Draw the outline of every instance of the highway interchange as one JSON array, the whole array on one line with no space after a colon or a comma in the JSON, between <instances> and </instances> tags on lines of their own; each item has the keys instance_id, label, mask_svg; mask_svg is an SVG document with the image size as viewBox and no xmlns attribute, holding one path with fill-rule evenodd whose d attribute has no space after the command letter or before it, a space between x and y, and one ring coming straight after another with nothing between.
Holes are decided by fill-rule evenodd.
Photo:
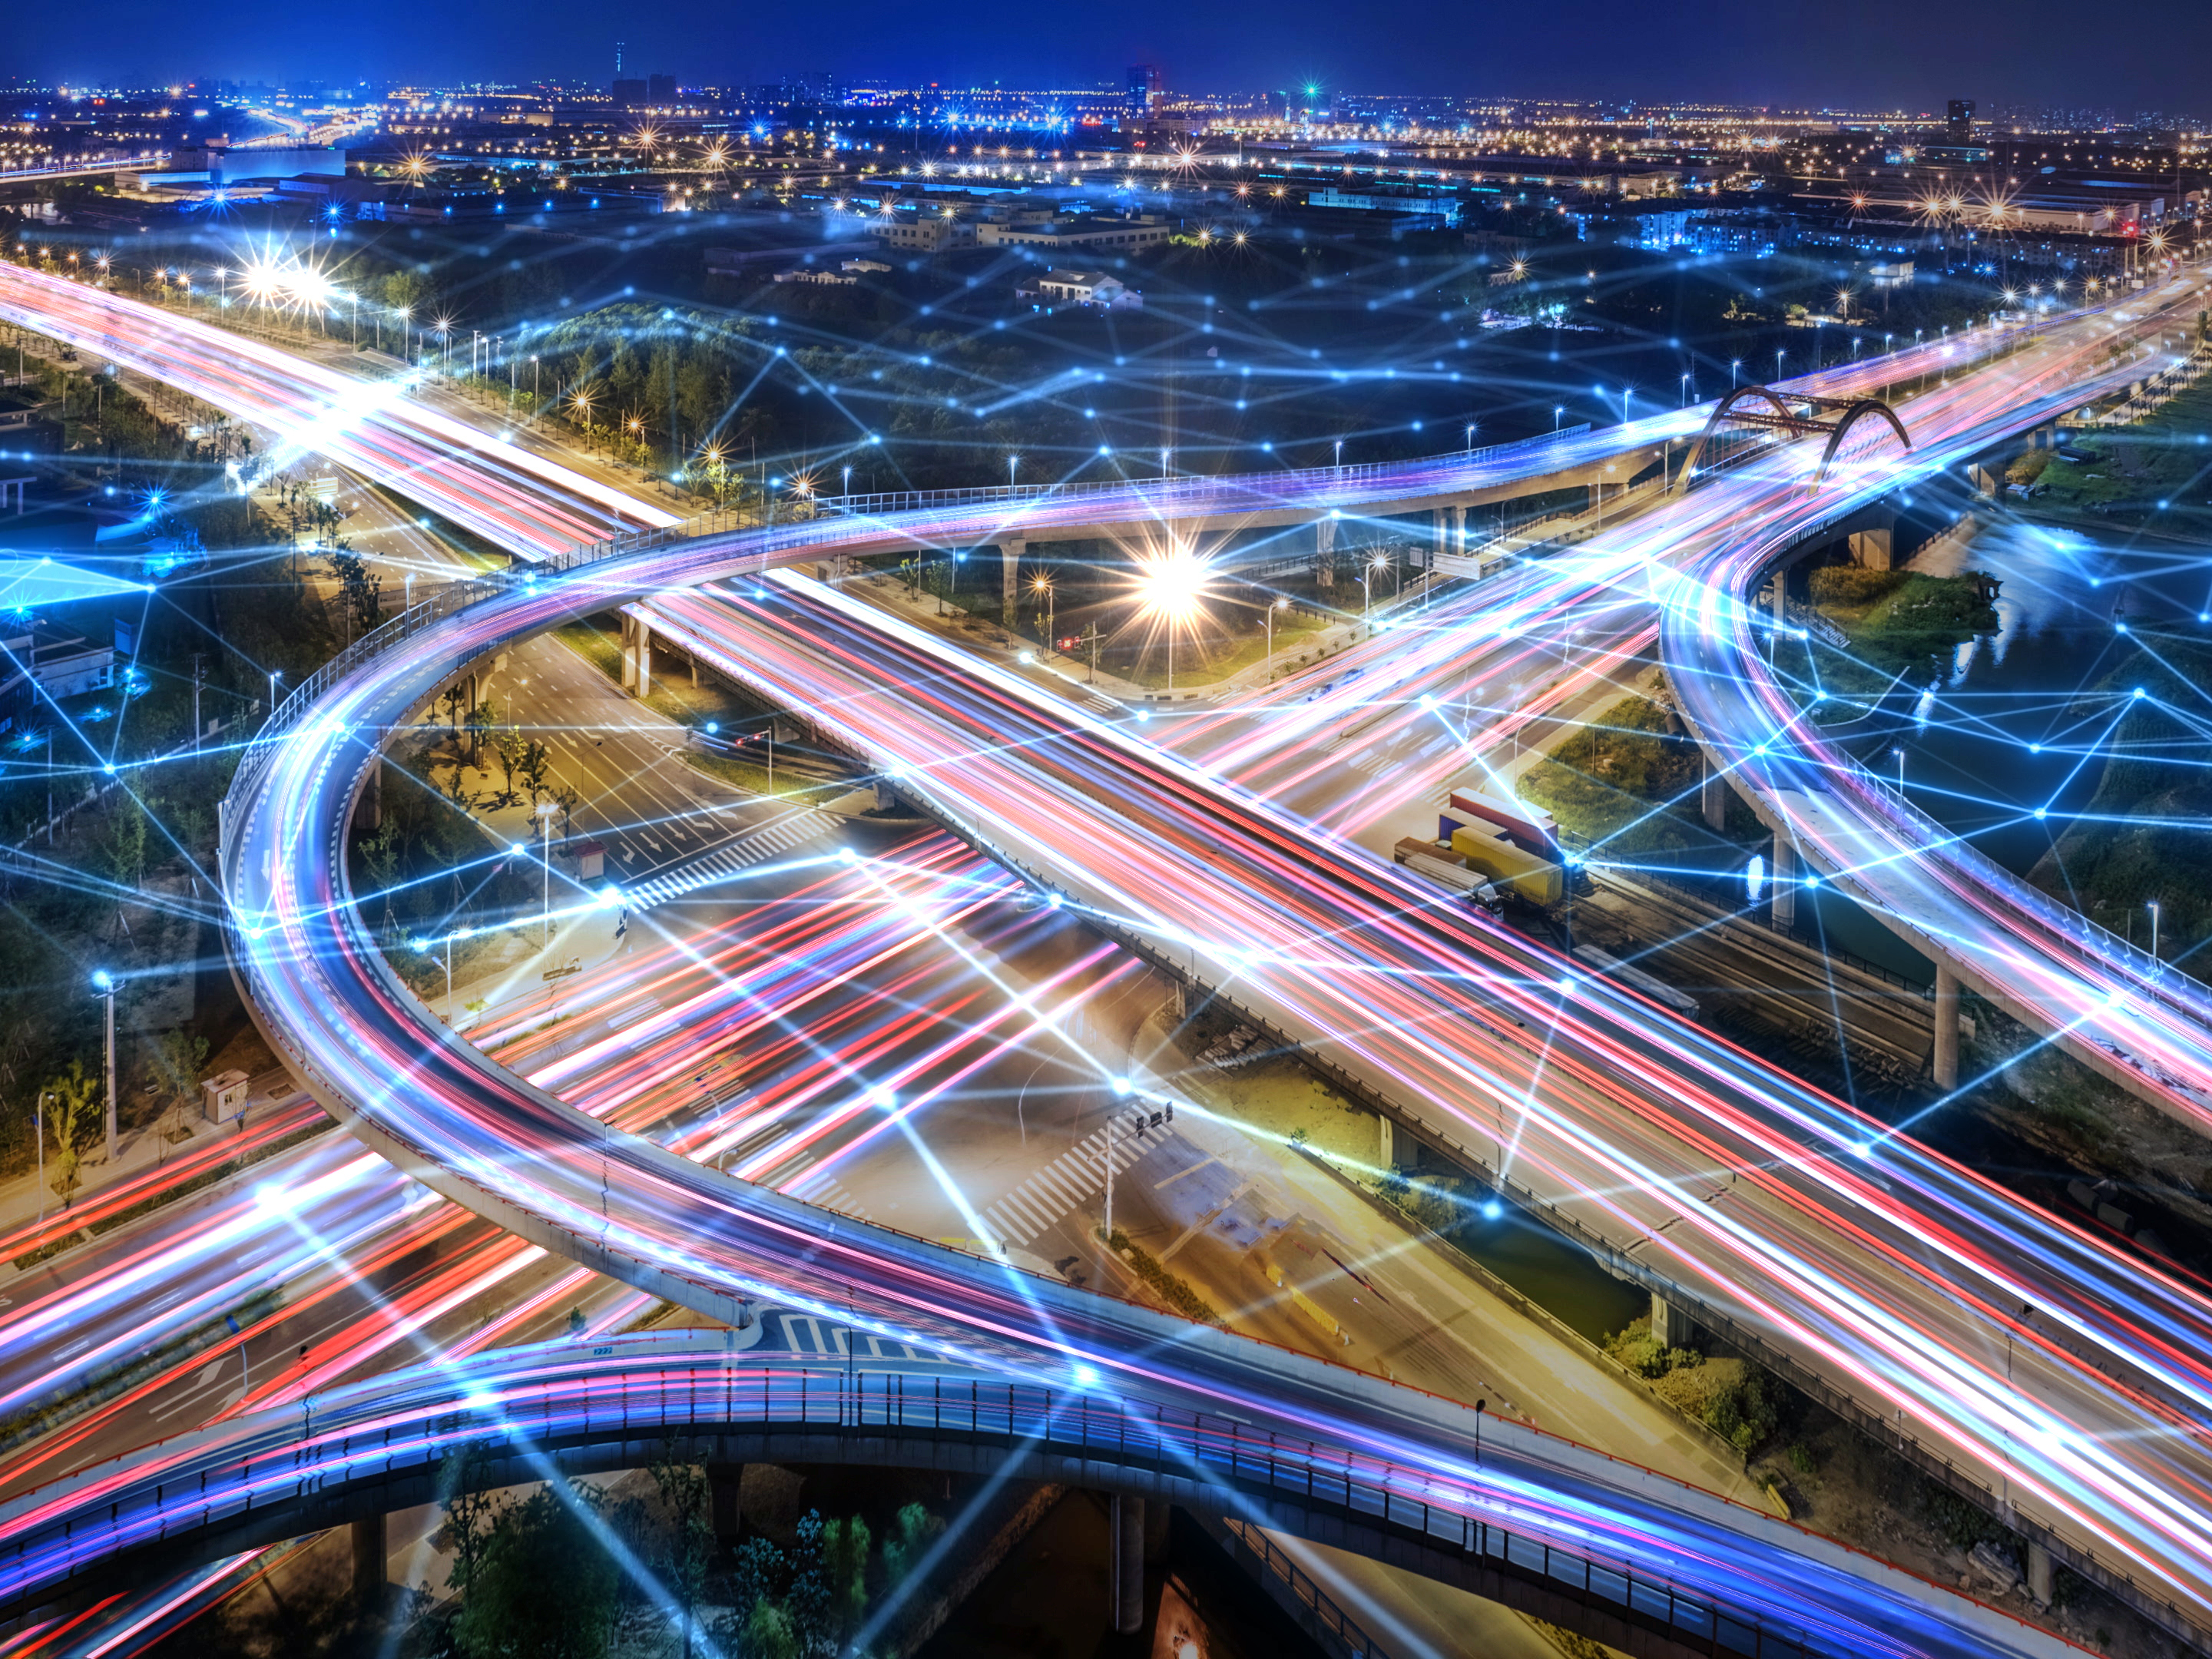
<instances>
[{"instance_id":1,"label":"highway interchange","mask_svg":"<svg viewBox=\"0 0 2212 1659\"><path fill-rule=\"evenodd\" d=\"M1896 1141L1864 1156L1868 1127L1832 1103L1586 979L1543 951L1452 915L1358 856L1026 684L793 576L753 580L766 538L730 536L605 562L464 615L403 664L380 659L318 709L263 776L292 830L234 824L233 894L262 1007L323 1100L477 1208L706 1312L728 1312L733 1290L802 1298L839 1277L869 1288L869 1316L958 1349L1046 1352L1078 1364L1132 1365L1087 1308L1014 1283L989 1261L882 1235L825 1264L795 1246L787 1210L594 1132L444 1037L374 961L321 847L296 827L334 823L358 775L359 732L393 728L455 665L576 608L635 597L685 643L791 706L1103 928L1228 995L1453 1146L1626 1252L1642 1246L1670 1285L1753 1324L1983 1474L2068 1543L2123 1559L2196 1601L2203 1592L2201 1515L2178 1495L2199 1488L2203 1378L2174 1340L2205 1324L2195 1295ZM1522 611L1460 601L1369 647L1392 663L1389 720L1432 725L1452 695L1510 664L1535 619L1567 617L1617 651L1653 627L1644 584L1663 581L1649 522L1512 591ZM1304 738L1376 700L1371 681L1350 697L1294 707L1290 718L1183 721L1178 747L1288 807L1320 768ZM1733 557L1802 483L1753 468L1690 495L1665 548ZM1907 403L1921 467L1986 441L1992 425L2046 416L2001 365L1995 416L1966 392ZM560 539L639 511L581 492L597 507L518 506L544 470L509 465L476 496L476 523ZM351 453L429 503L470 490L462 468L394 463L380 442ZM1144 1382L1260 1404L1239 1364L1210 1355ZM1999 1386L1992 1348L2013 1296L2027 1296L2060 1329L2016 1332L2025 1376ZM1358 833L1421 781L1398 776L1328 827ZM2037 352L2080 402L2087 377L2051 343ZM931 523L895 534L981 539L975 525ZM837 545L834 524L780 536L783 545ZM405 1100L392 1097L393 1066L423 1066ZM526 1131L532 1176L518 1182L513 1152ZM849 1113L900 1114L867 1092ZM669 596L732 572L738 586ZM603 1169L595 1195L566 1171ZM2122 1446L2146 1416L2163 1431ZM282 985L284 975L321 983L307 997ZM846 526L845 545L883 531Z\"/></svg>"}]
</instances>

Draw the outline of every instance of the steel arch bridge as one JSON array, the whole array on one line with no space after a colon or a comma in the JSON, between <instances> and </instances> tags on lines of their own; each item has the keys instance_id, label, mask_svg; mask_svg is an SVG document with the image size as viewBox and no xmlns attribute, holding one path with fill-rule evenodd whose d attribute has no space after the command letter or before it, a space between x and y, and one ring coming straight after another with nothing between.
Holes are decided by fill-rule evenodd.
<instances>
[{"instance_id":1,"label":"steel arch bridge","mask_svg":"<svg viewBox=\"0 0 2212 1659\"><path fill-rule=\"evenodd\" d=\"M1680 473L1681 489L1686 492L1700 472L1700 464L1725 426L1774 432L1792 440L1825 432L1829 436L1808 487L1816 489L1823 483L1846 434L1857 422L1872 416L1887 423L1906 451L1912 449L1911 438L1901 420L1888 403L1875 398L1835 398L1796 392L1780 392L1764 383L1737 387L1718 400L1686 459ZM1756 398L1769 406L1759 410L1744 406Z\"/></svg>"}]
</instances>

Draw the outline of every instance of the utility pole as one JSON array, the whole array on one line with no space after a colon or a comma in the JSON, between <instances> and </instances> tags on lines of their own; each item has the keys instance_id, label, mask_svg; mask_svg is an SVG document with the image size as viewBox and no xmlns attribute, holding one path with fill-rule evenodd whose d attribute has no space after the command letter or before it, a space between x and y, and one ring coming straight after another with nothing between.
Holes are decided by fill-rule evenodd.
<instances>
[{"instance_id":1,"label":"utility pole","mask_svg":"<svg viewBox=\"0 0 2212 1659\"><path fill-rule=\"evenodd\" d=\"M204 653L197 652L193 653L193 726L192 744L194 754L199 754L201 748L203 729L201 696L204 680Z\"/></svg>"},{"instance_id":2,"label":"utility pole","mask_svg":"<svg viewBox=\"0 0 2212 1659\"><path fill-rule=\"evenodd\" d=\"M1112 1158L1114 1115L1109 1109L1104 1128L1104 1231L1109 1253L1112 1249L1113 1228L1112 1224L1114 1166Z\"/></svg>"}]
</instances>

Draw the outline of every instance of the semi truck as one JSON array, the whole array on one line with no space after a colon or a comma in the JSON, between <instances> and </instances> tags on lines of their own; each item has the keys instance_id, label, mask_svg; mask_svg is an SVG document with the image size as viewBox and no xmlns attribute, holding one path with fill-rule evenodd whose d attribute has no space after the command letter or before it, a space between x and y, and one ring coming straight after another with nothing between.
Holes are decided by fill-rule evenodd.
<instances>
[{"instance_id":1,"label":"semi truck","mask_svg":"<svg viewBox=\"0 0 2212 1659\"><path fill-rule=\"evenodd\" d=\"M1472 871L1479 872L1503 891L1540 908L1559 904L1565 895L1565 873L1560 863L1521 847L1501 826L1480 819L1474 823L1452 826L1449 834L1449 848Z\"/></svg>"},{"instance_id":2,"label":"semi truck","mask_svg":"<svg viewBox=\"0 0 2212 1659\"><path fill-rule=\"evenodd\" d=\"M1466 896L1469 902L1494 915L1503 911L1503 899L1493 884L1480 872L1469 868L1450 852L1449 842L1429 842L1416 836L1401 839L1394 848L1394 860L1422 877Z\"/></svg>"}]
</instances>

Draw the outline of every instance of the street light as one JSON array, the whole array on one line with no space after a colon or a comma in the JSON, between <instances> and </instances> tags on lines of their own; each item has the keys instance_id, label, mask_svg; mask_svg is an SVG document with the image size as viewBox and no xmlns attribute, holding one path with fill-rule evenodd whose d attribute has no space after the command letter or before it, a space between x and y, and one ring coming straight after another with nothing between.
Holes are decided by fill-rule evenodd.
<instances>
[{"instance_id":1,"label":"street light","mask_svg":"<svg viewBox=\"0 0 2212 1659\"><path fill-rule=\"evenodd\" d=\"M1686 407L1689 384L1692 377L1690 374L1686 372L1680 375L1680 407Z\"/></svg>"},{"instance_id":2,"label":"street light","mask_svg":"<svg viewBox=\"0 0 2212 1659\"><path fill-rule=\"evenodd\" d=\"M1555 405L1554 413L1554 427L1555 435L1560 429L1560 424L1564 413L1564 405Z\"/></svg>"},{"instance_id":3,"label":"street light","mask_svg":"<svg viewBox=\"0 0 2212 1659\"><path fill-rule=\"evenodd\" d=\"M118 1158L118 1125L114 1009L118 982L106 969L95 969L91 976L94 994L103 999L105 1007L106 1103L106 1158L112 1176Z\"/></svg>"},{"instance_id":4,"label":"street light","mask_svg":"<svg viewBox=\"0 0 2212 1659\"><path fill-rule=\"evenodd\" d=\"M1168 630L1168 690L1171 695L1174 688L1174 649L1176 632L1202 613L1211 580L1208 567L1189 547L1171 543L1165 550L1139 557L1139 615L1164 622Z\"/></svg>"},{"instance_id":5,"label":"street light","mask_svg":"<svg viewBox=\"0 0 2212 1659\"><path fill-rule=\"evenodd\" d=\"M2158 901L2149 901L2147 905L2151 924L2151 938L2150 951L2154 962L2159 958L2159 928L2160 915L2160 906Z\"/></svg>"},{"instance_id":6,"label":"street light","mask_svg":"<svg viewBox=\"0 0 2212 1659\"><path fill-rule=\"evenodd\" d=\"M557 809L557 802L548 800L539 805L536 811L541 821L543 848L541 860L542 879L541 950L550 945L550 831L553 817Z\"/></svg>"},{"instance_id":7,"label":"street light","mask_svg":"<svg viewBox=\"0 0 2212 1659\"><path fill-rule=\"evenodd\" d=\"M1042 595L1048 612L1043 638L1048 650L1051 647L1054 631L1055 600L1053 582L1048 575L1040 574L1032 580L1033 592Z\"/></svg>"},{"instance_id":8,"label":"street light","mask_svg":"<svg viewBox=\"0 0 2212 1659\"><path fill-rule=\"evenodd\" d=\"M273 721L276 708L276 685L283 677L282 671L270 671L268 676L269 683L269 719Z\"/></svg>"},{"instance_id":9,"label":"street light","mask_svg":"<svg viewBox=\"0 0 2212 1659\"><path fill-rule=\"evenodd\" d=\"M1287 596L1276 598L1266 609L1267 636L1267 664L1271 665L1273 654L1272 635L1273 620L1276 613L1287 608L1289 601Z\"/></svg>"},{"instance_id":10,"label":"street light","mask_svg":"<svg viewBox=\"0 0 2212 1659\"><path fill-rule=\"evenodd\" d=\"M1900 748L1893 750L1897 763L1898 775L1898 788L1901 796L1905 791L1905 751Z\"/></svg>"},{"instance_id":11,"label":"street light","mask_svg":"<svg viewBox=\"0 0 2212 1659\"><path fill-rule=\"evenodd\" d=\"M1776 361L1775 379L1778 381L1781 376L1783 362L1785 353L1784 349L1778 348L1775 354Z\"/></svg>"},{"instance_id":12,"label":"street light","mask_svg":"<svg viewBox=\"0 0 2212 1659\"><path fill-rule=\"evenodd\" d=\"M1017 472L1020 457L1017 454L1009 454L1007 460L1010 490L1015 487Z\"/></svg>"}]
</instances>

